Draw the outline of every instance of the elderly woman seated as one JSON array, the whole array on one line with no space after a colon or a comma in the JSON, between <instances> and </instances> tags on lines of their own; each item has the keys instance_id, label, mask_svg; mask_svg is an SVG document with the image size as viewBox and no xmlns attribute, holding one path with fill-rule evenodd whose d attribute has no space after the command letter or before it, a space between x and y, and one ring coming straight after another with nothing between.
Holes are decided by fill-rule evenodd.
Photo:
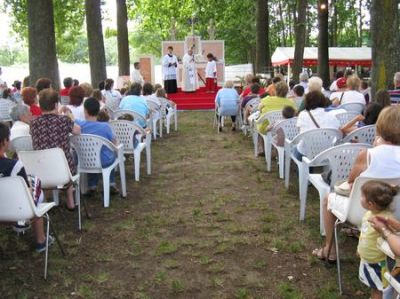
<instances>
[{"instance_id":1,"label":"elderly woman seated","mask_svg":"<svg viewBox=\"0 0 400 299\"><path fill-rule=\"evenodd\" d=\"M221 116L230 116L232 121L232 132L237 128L235 126L236 116L238 112L238 102L239 96L237 92L234 88L233 81L225 81L224 87L218 91L215 99L216 109L216 116L218 120L219 131L222 131Z\"/></svg>"},{"instance_id":2,"label":"elderly woman seated","mask_svg":"<svg viewBox=\"0 0 400 299\"><path fill-rule=\"evenodd\" d=\"M11 127L10 134L10 140L12 140L17 137L24 136L26 136L30 134L30 129L29 125L32 118L32 114L28 106L22 103L20 103L14 106L13 106L10 112L10 115L13 121L13 126Z\"/></svg>"}]
</instances>

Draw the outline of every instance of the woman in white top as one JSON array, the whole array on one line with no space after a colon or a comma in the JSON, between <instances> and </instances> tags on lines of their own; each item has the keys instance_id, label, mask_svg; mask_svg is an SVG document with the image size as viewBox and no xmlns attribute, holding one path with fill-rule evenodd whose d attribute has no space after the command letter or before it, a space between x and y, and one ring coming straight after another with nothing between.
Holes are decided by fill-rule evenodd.
<instances>
[{"instance_id":1,"label":"woman in white top","mask_svg":"<svg viewBox=\"0 0 400 299\"><path fill-rule=\"evenodd\" d=\"M348 182L351 186L358 176L362 176L378 178L395 178L400 177L400 106L391 106L385 108L379 115L376 125L376 137L373 148L360 151L356 159L348 178ZM326 197L324 203L324 223L326 235L325 245L321 248L314 250L312 254L321 259L327 259L332 261L336 260L336 256L333 234L333 229L336 218L330 211L333 204L337 207L349 203L336 200L340 197L336 197L335 203L330 197ZM330 242L333 244L329 258L327 255Z\"/></svg>"},{"instance_id":2,"label":"woman in white top","mask_svg":"<svg viewBox=\"0 0 400 299\"><path fill-rule=\"evenodd\" d=\"M301 133L312 129L321 128L328 128L339 129L340 125L339 120L335 116L330 113L325 111L327 101L324 95L319 91L310 91L305 97L305 109L299 113L296 126L298 127ZM304 155L304 147L301 141L297 146L294 153L297 159L301 160Z\"/></svg>"},{"instance_id":3,"label":"woman in white top","mask_svg":"<svg viewBox=\"0 0 400 299\"><path fill-rule=\"evenodd\" d=\"M208 61L205 69L206 85L206 92L209 93L215 93L216 91L217 84L216 82L217 78L217 74L216 59L212 53L208 53L207 56Z\"/></svg>"},{"instance_id":4,"label":"woman in white top","mask_svg":"<svg viewBox=\"0 0 400 299\"><path fill-rule=\"evenodd\" d=\"M355 75L351 75L353 76L348 77L346 81L347 90L340 93L340 99L337 99L339 94L339 91L336 96L333 94L331 99L332 99L332 104L334 105L338 105L350 103L360 103L364 105L366 104L365 98L363 94L359 92L361 84L361 80ZM336 98L334 100L333 97L334 97Z\"/></svg>"},{"instance_id":5,"label":"woman in white top","mask_svg":"<svg viewBox=\"0 0 400 299\"><path fill-rule=\"evenodd\" d=\"M74 119L81 120L85 120L84 110L83 105L83 101L85 94L85 90L80 86L73 86L70 90L69 92L70 104L66 106L71 112L74 118Z\"/></svg>"},{"instance_id":6,"label":"woman in white top","mask_svg":"<svg viewBox=\"0 0 400 299\"><path fill-rule=\"evenodd\" d=\"M120 101L122 97L119 91L113 89L114 85L114 81L111 79L106 79L105 81L104 90L102 90L102 93L105 98L105 103L106 107L114 111L118 110L120 102Z\"/></svg>"}]
</instances>

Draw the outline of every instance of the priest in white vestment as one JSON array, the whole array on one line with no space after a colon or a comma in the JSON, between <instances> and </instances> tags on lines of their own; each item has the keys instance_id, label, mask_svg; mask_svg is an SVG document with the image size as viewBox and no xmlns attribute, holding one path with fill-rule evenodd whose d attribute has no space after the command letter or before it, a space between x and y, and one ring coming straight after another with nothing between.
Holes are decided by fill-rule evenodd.
<instances>
[{"instance_id":1,"label":"priest in white vestment","mask_svg":"<svg viewBox=\"0 0 400 299\"><path fill-rule=\"evenodd\" d=\"M177 68L178 62L177 58L173 53L173 47L169 45L168 50L168 54L164 56L162 60L163 76L164 84L164 88L168 94L171 93L176 93L177 91Z\"/></svg>"},{"instance_id":2,"label":"priest in white vestment","mask_svg":"<svg viewBox=\"0 0 400 299\"><path fill-rule=\"evenodd\" d=\"M193 53L193 50L190 49L184 56L182 60L183 64L182 81L182 91L187 92L193 92L197 90L198 88L198 83L197 72L195 62L195 57Z\"/></svg>"}]
</instances>

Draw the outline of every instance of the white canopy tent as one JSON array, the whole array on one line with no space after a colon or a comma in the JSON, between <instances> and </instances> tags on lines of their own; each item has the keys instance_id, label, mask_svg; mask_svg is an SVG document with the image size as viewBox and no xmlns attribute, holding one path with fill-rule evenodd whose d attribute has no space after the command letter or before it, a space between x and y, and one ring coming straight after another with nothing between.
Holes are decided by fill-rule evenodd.
<instances>
[{"instance_id":1,"label":"white canopy tent","mask_svg":"<svg viewBox=\"0 0 400 299\"><path fill-rule=\"evenodd\" d=\"M344 67L351 66L360 66L369 67L372 65L371 52L371 48L367 47L331 47L329 50L329 65L334 66L340 66ZM284 65L288 67L288 77L290 77L290 69L294 61L294 47L277 47L271 58L272 64L274 66L282 66ZM318 47L304 47L303 66L308 67L318 65Z\"/></svg>"}]
</instances>

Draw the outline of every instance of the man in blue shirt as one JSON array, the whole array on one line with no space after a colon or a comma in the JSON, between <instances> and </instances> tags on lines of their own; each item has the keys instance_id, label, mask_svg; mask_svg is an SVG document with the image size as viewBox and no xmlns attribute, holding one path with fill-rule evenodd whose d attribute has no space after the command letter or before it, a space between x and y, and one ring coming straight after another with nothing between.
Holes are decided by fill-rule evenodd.
<instances>
[{"instance_id":1,"label":"man in blue shirt","mask_svg":"<svg viewBox=\"0 0 400 299\"><path fill-rule=\"evenodd\" d=\"M92 97L87 99L84 103L84 108L85 120L74 120L81 128L81 134L91 134L95 135L100 136L116 144L116 140L110 125L106 122L101 122L97 121L97 116L100 110L100 104L98 100ZM107 147L103 146L101 150L101 162L103 168L110 166L114 162L116 157L114 152ZM93 194L96 190L99 176L99 174L88 174L88 180L89 194ZM118 194L119 192L116 187L115 178L115 172L113 169L110 176L110 190L111 194Z\"/></svg>"},{"instance_id":2,"label":"man in blue shirt","mask_svg":"<svg viewBox=\"0 0 400 299\"><path fill-rule=\"evenodd\" d=\"M149 114L149 109L145 98L141 96L141 94L142 86L138 83L133 83L130 88L126 96L122 99L120 103L119 108L123 110L130 110L138 113L144 117L146 120ZM138 124L144 128L146 127L146 123L142 122L144 121L139 121Z\"/></svg>"}]
</instances>

